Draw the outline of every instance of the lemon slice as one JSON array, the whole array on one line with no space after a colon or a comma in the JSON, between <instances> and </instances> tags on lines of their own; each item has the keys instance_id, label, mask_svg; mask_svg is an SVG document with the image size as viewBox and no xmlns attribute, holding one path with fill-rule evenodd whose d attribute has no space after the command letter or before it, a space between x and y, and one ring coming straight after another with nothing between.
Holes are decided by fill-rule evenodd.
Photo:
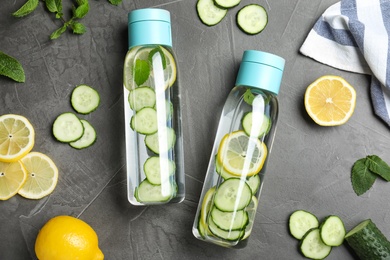
<instances>
[{"instance_id":1,"label":"lemon slice","mask_svg":"<svg viewBox=\"0 0 390 260\"><path fill-rule=\"evenodd\" d=\"M260 172L264 164L265 160L267 156L267 148L264 142L261 142L258 138L252 137L247 136L244 131L241 130L225 135L221 141L218 152L218 159L225 170L229 173L238 176L252 176Z\"/></svg>"},{"instance_id":2,"label":"lemon slice","mask_svg":"<svg viewBox=\"0 0 390 260\"><path fill-rule=\"evenodd\" d=\"M154 48L138 46L133 48L132 48L126 57L124 67L124 85L129 91L138 87L145 86L154 88L155 83L155 79L159 73L159 71L156 71L157 66L153 69L152 59L149 54L156 49ZM164 83L165 89L172 86L176 82L177 72L175 60L172 54L168 50L161 46L159 46L163 53L166 65L161 76L165 77L164 78ZM135 78L135 73L142 73L140 74L148 72L149 74L148 78L140 85L137 84ZM147 70L147 67L137 69L136 64L137 59L147 63L150 71L141 71L143 70Z\"/></svg>"},{"instance_id":3,"label":"lemon slice","mask_svg":"<svg viewBox=\"0 0 390 260\"><path fill-rule=\"evenodd\" d=\"M27 177L27 174L22 164L18 161L19 162L14 162L10 163L0 162L0 200L6 200L10 198L16 194L25 182Z\"/></svg>"},{"instance_id":4,"label":"lemon slice","mask_svg":"<svg viewBox=\"0 0 390 260\"><path fill-rule=\"evenodd\" d=\"M215 191L215 186L214 186L207 191L203 199L201 211L201 215L200 219L202 223L206 228L207 225L207 218L211 207L212 201Z\"/></svg>"},{"instance_id":5,"label":"lemon slice","mask_svg":"<svg viewBox=\"0 0 390 260\"><path fill-rule=\"evenodd\" d=\"M328 75L319 78L307 87L306 92L305 91L304 103L306 110L309 115L318 125L325 126L332 126L341 125L348 121L348 120L353 114L356 103L356 91L346 80L338 76Z\"/></svg>"},{"instance_id":6,"label":"lemon slice","mask_svg":"<svg viewBox=\"0 0 390 260\"><path fill-rule=\"evenodd\" d=\"M22 164L24 165L27 172L27 179L25 183L18 192L22 196L29 199L39 199L50 194L53 191L57 184L58 178L58 170L55 164L49 157L44 154L37 152L31 152L21 159Z\"/></svg>"},{"instance_id":7,"label":"lemon slice","mask_svg":"<svg viewBox=\"0 0 390 260\"><path fill-rule=\"evenodd\" d=\"M8 114L0 116L0 161L5 162L13 162L17 161L30 152L34 145L35 133L34 129L28 119L22 116L13 114Z\"/></svg>"}]
</instances>

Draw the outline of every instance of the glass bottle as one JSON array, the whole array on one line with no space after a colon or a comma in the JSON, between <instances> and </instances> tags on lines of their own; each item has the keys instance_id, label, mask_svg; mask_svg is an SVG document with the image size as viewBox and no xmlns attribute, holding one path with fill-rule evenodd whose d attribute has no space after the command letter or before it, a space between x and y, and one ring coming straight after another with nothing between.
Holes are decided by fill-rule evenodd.
<instances>
[{"instance_id":1,"label":"glass bottle","mask_svg":"<svg viewBox=\"0 0 390 260\"><path fill-rule=\"evenodd\" d=\"M252 50L248 50L244 52L236 80L235 86L230 92L224 105L206 175L192 230L195 237L204 241L227 247L240 248L245 247L251 232L266 171L266 166L271 149L276 128L278 113L278 103L277 96L280 86L285 62L283 58L269 53Z\"/></svg>"},{"instance_id":2,"label":"glass bottle","mask_svg":"<svg viewBox=\"0 0 390 260\"><path fill-rule=\"evenodd\" d=\"M124 100L125 122L126 150L128 197L129 202L134 205L147 205L171 203L178 203L184 200L185 194L183 140L181 127L180 90L178 80L178 71L175 56L172 50L172 43L170 17L170 13L166 10L154 8L132 10L128 15L128 45L129 49L126 55L124 66Z\"/></svg>"}]
</instances>

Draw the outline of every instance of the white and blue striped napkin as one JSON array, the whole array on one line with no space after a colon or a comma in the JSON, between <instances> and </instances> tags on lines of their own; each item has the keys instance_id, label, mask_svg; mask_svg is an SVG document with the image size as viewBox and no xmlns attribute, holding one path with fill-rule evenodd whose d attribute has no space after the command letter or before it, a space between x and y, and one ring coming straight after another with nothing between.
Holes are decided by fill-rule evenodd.
<instances>
[{"instance_id":1,"label":"white and blue striped napkin","mask_svg":"<svg viewBox=\"0 0 390 260\"><path fill-rule=\"evenodd\" d=\"M340 69L353 72L372 75L370 91L375 114L382 118L390 127L390 0L341 0L341 1L329 7L322 15L315 24L300 49L301 53L327 65Z\"/></svg>"}]
</instances>

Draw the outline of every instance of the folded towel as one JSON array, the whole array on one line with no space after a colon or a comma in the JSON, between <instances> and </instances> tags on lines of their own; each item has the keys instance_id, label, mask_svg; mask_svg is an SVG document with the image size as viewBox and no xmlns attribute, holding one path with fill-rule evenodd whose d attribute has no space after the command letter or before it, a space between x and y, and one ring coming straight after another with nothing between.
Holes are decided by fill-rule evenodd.
<instances>
[{"instance_id":1,"label":"folded towel","mask_svg":"<svg viewBox=\"0 0 390 260\"><path fill-rule=\"evenodd\" d=\"M375 114L382 118L390 127L390 17L390 0L341 0L341 1L329 7L318 20L308 35L300 50L302 54L310 57L320 62L339 69L359 73L372 75L370 90Z\"/></svg>"}]
</instances>

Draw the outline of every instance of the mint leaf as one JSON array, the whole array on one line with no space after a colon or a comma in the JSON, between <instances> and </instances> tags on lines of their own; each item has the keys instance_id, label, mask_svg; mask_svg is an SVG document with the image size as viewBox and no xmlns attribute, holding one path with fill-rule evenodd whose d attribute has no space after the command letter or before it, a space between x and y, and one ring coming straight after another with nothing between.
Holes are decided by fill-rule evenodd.
<instances>
[{"instance_id":1,"label":"mint leaf","mask_svg":"<svg viewBox=\"0 0 390 260\"><path fill-rule=\"evenodd\" d=\"M150 63L153 63L153 56L157 53L159 53L161 57L162 63L163 70L164 69L166 69L166 58L161 48L159 47L157 47L150 51L150 52L148 56L148 59Z\"/></svg>"},{"instance_id":2,"label":"mint leaf","mask_svg":"<svg viewBox=\"0 0 390 260\"><path fill-rule=\"evenodd\" d=\"M54 40L55 39L56 39L62 35L60 34L63 34L65 32L67 27L65 23L63 26L59 28L51 34L50 39Z\"/></svg>"},{"instance_id":3,"label":"mint leaf","mask_svg":"<svg viewBox=\"0 0 390 260\"><path fill-rule=\"evenodd\" d=\"M123 1L121 0L109 0L110 3L114 5L117 5L121 3Z\"/></svg>"},{"instance_id":4,"label":"mint leaf","mask_svg":"<svg viewBox=\"0 0 390 260\"><path fill-rule=\"evenodd\" d=\"M39 3L39 0L28 0L23 6L12 14L13 16L17 17L21 17L25 16L29 14L35 10Z\"/></svg>"},{"instance_id":5,"label":"mint leaf","mask_svg":"<svg viewBox=\"0 0 390 260\"><path fill-rule=\"evenodd\" d=\"M366 164L370 171L371 171L377 174L387 181L390 181L390 166L379 157L375 155L371 155L366 157Z\"/></svg>"},{"instance_id":6,"label":"mint leaf","mask_svg":"<svg viewBox=\"0 0 390 260\"><path fill-rule=\"evenodd\" d=\"M135 64L134 73L134 79L135 83L139 86L143 84L149 77L150 73L150 67L148 62L144 60L137 59Z\"/></svg>"},{"instance_id":7,"label":"mint leaf","mask_svg":"<svg viewBox=\"0 0 390 260\"><path fill-rule=\"evenodd\" d=\"M48 10L53 13L57 13L62 15L62 1L60 0L45 0L45 3Z\"/></svg>"},{"instance_id":8,"label":"mint leaf","mask_svg":"<svg viewBox=\"0 0 390 260\"><path fill-rule=\"evenodd\" d=\"M73 31L73 33L78 34L82 34L86 32L86 28L83 24L79 22L73 21L70 25Z\"/></svg>"},{"instance_id":9,"label":"mint leaf","mask_svg":"<svg viewBox=\"0 0 390 260\"><path fill-rule=\"evenodd\" d=\"M247 89L245 93L244 92L244 97L243 97L245 102L250 105L252 105L253 101L255 97L253 93L252 93L250 89Z\"/></svg>"},{"instance_id":10,"label":"mint leaf","mask_svg":"<svg viewBox=\"0 0 390 260\"><path fill-rule=\"evenodd\" d=\"M17 82L25 82L25 76L23 68L21 64L14 58L0 51L0 75L2 75L10 78Z\"/></svg>"},{"instance_id":11,"label":"mint leaf","mask_svg":"<svg viewBox=\"0 0 390 260\"><path fill-rule=\"evenodd\" d=\"M74 9L73 14L74 18L82 18L87 14L89 10L89 5L87 1L86 3L84 3L80 5L76 8Z\"/></svg>"},{"instance_id":12,"label":"mint leaf","mask_svg":"<svg viewBox=\"0 0 390 260\"><path fill-rule=\"evenodd\" d=\"M359 196L363 194L371 188L375 181L377 177L377 175L370 171L366 164L366 157L355 162L352 168L352 172L351 176L352 186L356 194Z\"/></svg>"}]
</instances>

